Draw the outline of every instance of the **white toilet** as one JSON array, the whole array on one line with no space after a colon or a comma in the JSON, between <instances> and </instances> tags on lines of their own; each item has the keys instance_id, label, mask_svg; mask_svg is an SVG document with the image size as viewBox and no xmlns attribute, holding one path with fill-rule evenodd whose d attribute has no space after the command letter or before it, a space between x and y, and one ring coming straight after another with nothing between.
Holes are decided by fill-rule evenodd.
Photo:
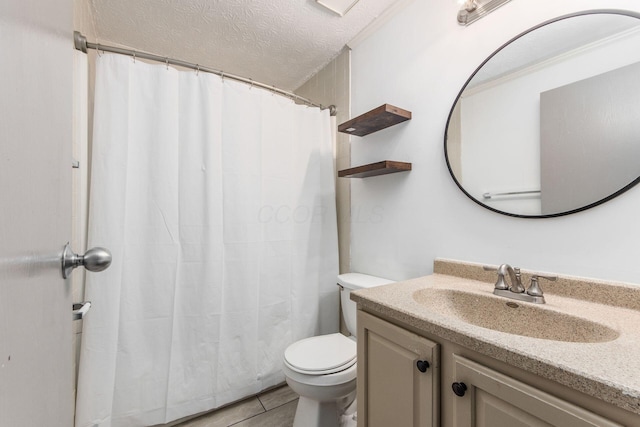
<instances>
[{"instance_id":1,"label":"white toilet","mask_svg":"<svg viewBox=\"0 0 640 427\"><path fill-rule=\"evenodd\" d=\"M356 390L356 303L350 300L350 291L393 283L389 280L358 273L346 273L338 276L338 284L341 288L341 298L342 312L347 328L353 336L347 337L339 333L330 334L303 339L292 344L285 350L283 368L288 385L300 396L294 421L294 427L339 427L339 416L355 400Z\"/></svg>"}]
</instances>

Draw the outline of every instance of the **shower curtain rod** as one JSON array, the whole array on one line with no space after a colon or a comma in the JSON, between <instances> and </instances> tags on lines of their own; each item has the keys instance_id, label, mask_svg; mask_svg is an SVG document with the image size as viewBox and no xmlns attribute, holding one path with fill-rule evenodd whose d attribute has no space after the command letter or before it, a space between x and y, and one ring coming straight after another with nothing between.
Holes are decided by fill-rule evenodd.
<instances>
[{"instance_id":1,"label":"shower curtain rod","mask_svg":"<svg viewBox=\"0 0 640 427\"><path fill-rule=\"evenodd\" d=\"M96 43L87 42L87 38L77 31L74 31L74 41L75 49L87 53L89 49L94 49L99 51L116 53L131 56L134 58L141 58L145 59L183 67L199 71L215 74L225 79L226 78L266 89L279 94L302 102L308 105L320 108L322 110L329 109L331 117L336 115L336 109L335 105L325 106L313 102L305 98L288 91L281 89L243 77L210 68L205 66L176 59L133 50L125 49L112 46L107 46Z\"/></svg>"}]
</instances>

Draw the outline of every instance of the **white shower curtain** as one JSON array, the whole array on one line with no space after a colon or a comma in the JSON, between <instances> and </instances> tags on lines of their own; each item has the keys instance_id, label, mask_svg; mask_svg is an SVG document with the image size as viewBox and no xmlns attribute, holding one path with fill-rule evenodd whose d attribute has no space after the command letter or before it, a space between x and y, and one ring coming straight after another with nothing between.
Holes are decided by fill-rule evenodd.
<instances>
[{"instance_id":1,"label":"white shower curtain","mask_svg":"<svg viewBox=\"0 0 640 427\"><path fill-rule=\"evenodd\" d=\"M119 55L102 55L97 61L88 246L105 246L113 252L113 264L100 274L87 273L86 298L94 303L84 322L77 393L76 426L147 426L163 423L220 406L284 381L281 371L282 352L290 342L315 334L334 332L338 330L338 292L335 283L338 270L337 235L330 123L329 112L300 105L270 92L203 73L177 71L164 65L151 65Z\"/></svg>"}]
</instances>

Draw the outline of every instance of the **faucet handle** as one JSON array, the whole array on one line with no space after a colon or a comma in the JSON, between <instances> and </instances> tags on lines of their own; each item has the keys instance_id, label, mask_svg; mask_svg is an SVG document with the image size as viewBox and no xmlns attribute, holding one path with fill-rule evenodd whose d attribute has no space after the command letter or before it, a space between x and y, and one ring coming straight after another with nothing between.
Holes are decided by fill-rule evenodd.
<instances>
[{"instance_id":1,"label":"faucet handle","mask_svg":"<svg viewBox=\"0 0 640 427\"><path fill-rule=\"evenodd\" d=\"M497 280L494 286L494 289L501 290L505 290L509 289L509 285L505 282L504 278L504 274L496 267L486 266L486 265L482 267L486 271L496 271L497 273Z\"/></svg>"},{"instance_id":2,"label":"faucet handle","mask_svg":"<svg viewBox=\"0 0 640 427\"><path fill-rule=\"evenodd\" d=\"M497 271L497 280L494 286L494 289L499 290L509 290L515 293L524 293L525 289L521 281L521 275L520 268L516 267L512 267L507 264L503 264L496 268L488 266L483 266L483 269L487 271ZM505 275L508 273L511 277L512 283L510 287L505 280Z\"/></svg>"},{"instance_id":3,"label":"faucet handle","mask_svg":"<svg viewBox=\"0 0 640 427\"><path fill-rule=\"evenodd\" d=\"M525 292L525 288L522 284L521 275L521 271L519 267L514 267L513 269L515 273L515 283L512 284L511 288L509 288L512 292L517 293L521 293Z\"/></svg>"},{"instance_id":4,"label":"faucet handle","mask_svg":"<svg viewBox=\"0 0 640 427\"><path fill-rule=\"evenodd\" d=\"M538 280L543 279L551 281L556 281L558 276L550 276L537 274L533 274L531 278L531 283L527 291L527 294L533 296L543 296L543 292L539 285Z\"/></svg>"}]
</instances>

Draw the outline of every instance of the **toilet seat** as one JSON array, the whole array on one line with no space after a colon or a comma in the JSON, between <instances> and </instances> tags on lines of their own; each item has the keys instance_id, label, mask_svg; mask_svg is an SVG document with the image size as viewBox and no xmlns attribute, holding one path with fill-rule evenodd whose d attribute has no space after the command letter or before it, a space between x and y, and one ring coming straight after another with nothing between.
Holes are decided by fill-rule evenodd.
<instances>
[{"instance_id":1,"label":"toilet seat","mask_svg":"<svg viewBox=\"0 0 640 427\"><path fill-rule=\"evenodd\" d=\"M356 375L357 373L357 364L355 363L349 367L341 371L330 374L318 375L308 375L291 370L285 360L282 368L288 383L291 387L291 380L307 386L314 386L319 388L336 386L353 382L355 388Z\"/></svg>"},{"instance_id":2,"label":"toilet seat","mask_svg":"<svg viewBox=\"0 0 640 427\"><path fill-rule=\"evenodd\" d=\"M287 367L293 371L306 375L328 375L343 371L355 365L357 349L356 343L352 340L339 333L325 335L312 337L295 342L285 350L284 357L284 362Z\"/></svg>"}]
</instances>

